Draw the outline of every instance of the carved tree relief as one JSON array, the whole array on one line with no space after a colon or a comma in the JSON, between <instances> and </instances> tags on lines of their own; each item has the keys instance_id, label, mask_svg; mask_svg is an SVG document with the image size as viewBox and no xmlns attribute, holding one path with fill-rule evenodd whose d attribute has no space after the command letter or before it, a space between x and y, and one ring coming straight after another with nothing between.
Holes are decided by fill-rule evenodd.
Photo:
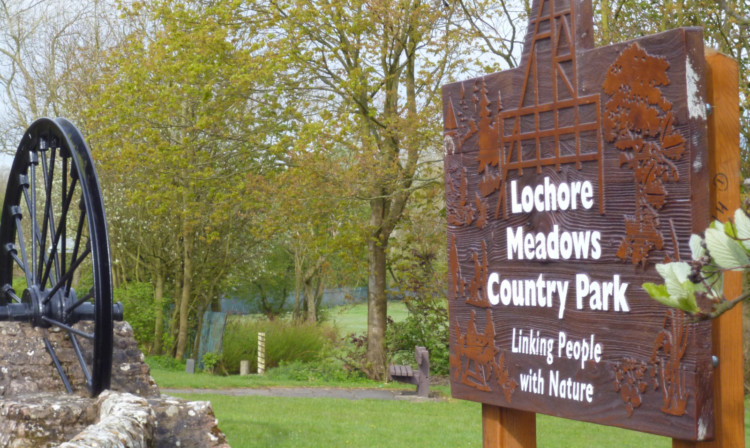
<instances>
[{"instance_id":1,"label":"carved tree relief","mask_svg":"<svg viewBox=\"0 0 750 448\"><path fill-rule=\"evenodd\" d=\"M451 235L451 240L449 256L449 263L451 286L451 290L453 293L453 298L458 299L464 295L465 283L461 275L461 270L459 261L455 235Z\"/></svg>"},{"instance_id":2,"label":"carved tree relief","mask_svg":"<svg viewBox=\"0 0 750 448\"><path fill-rule=\"evenodd\" d=\"M667 73L669 65L665 58L648 55L636 42L623 50L608 70L602 89L612 98L605 104L604 125L604 137L620 151L619 164L633 170L636 190L635 197L635 211L633 215L625 215L626 235L621 242L617 256L624 260L630 257L634 265L647 266L649 252L655 249L663 249L664 240L660 227L658 211L667 203L667 192L663 183L680 181L675 162L681 159L685 151L685 140L674 128L672 105L662 94L660 87L670 85Z\"/></svg>"},{"instance_id":3,"label":"carved tree relief","mask_svg":"<svg viewBox=\"0 0 750 448\"><path fill-rule=\"evenodd\" d=\"M483 308L489 308L490 305L486 289L488 274L488 261L486 245L484 241L481 242L481 260L478 253L473 253L474 267L474 276L470 281L468 287L469 296L465 303Z\"/></svg>"},{"instance_id":4,"label":"carved tree relief","mask_svg":"<svg viewBox=\"0 0 750 448\"><path fill-rule=\"evenodd\" d=\"M459 226L469 225L474 221L476 214L468 197L468 193L467 178L465 169L461 169L458 184L457 186L452 178L448 178L446 184L446 197L447 219L448 224Z\"/></svg>"},{"instance_id":5,"label":"carved tree relief","mask_svg":"<svg viewBox=\"0 0 750 448\"><path fill-rule=\"evenodd\" d=\"M657 336L653 353L651 359L654 369L651 374L655 381L655 388L661 388L664 404L661 409L664 413L677 416L684 415L686 411L689 395L686 389L685 376L679 367L687 349L690 332L690 318L684 311L669 309L666 313L663 328Z\"/></svg>"},{"instance_id":6,"label":"carved tree relief","mask_svg":"<svg viewBox=\"0 0 750 448\"><path fill-rule=\"evenodd\" d=\"M505 364L505 355L495 346L495 330L491 310L486 309L486 322L484 330L480 334L476 327L476 313L472 309L465 333L461 331L460 325L456 321L457 342L450 355L450 365L453 372L454 381L459 381L464 384L482 391L488 391L492 390L490 379L494 372L498 384L503 390L506 400L510 403L511 396L517 386L517 382L510 376ZM495 358L500 355L499 360Z\"/></svg>"}]
</instances>

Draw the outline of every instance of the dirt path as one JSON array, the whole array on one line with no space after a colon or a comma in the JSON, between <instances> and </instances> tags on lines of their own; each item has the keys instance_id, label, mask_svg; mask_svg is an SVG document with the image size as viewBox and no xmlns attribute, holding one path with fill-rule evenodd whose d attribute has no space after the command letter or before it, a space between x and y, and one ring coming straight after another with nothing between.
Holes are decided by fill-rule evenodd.
<instances>
[{"instance_id":1,"label":"dirt path","mask_svg":"<svg viewBox=\"0 0 750 448\"><path fill-rule=\"evenodd\" d=\"M223 389L176 389L160 388L162 394L212 394L236 396L257 396L303 398L338 398L354 400L367 399L394 400L420 401L431 400L436 400L440 398L428 398L418 397L415 392L407 392L400 390L331 388L313 388L267 387L265 388L245 388Z\"/></svg>"}]
</instances>

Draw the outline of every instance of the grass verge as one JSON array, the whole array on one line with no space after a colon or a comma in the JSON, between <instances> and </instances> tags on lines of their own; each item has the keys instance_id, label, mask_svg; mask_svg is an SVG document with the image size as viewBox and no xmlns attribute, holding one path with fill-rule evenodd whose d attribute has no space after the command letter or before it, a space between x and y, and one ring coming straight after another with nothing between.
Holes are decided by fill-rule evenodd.
<instances>
[{"instance_id":1,"label":"grass verge","mask_svg":"<svg viewBox=\"0 0 750 448\"><path fill-rule=\"evenodd\" d=\"M431 447L481 447L481 408L479 404L460 400L418 402L365 400L353 401L341 399L318 398L238 397L214 395L180 395L188 400L210 400L222 428L232 448L270 447L359 447L408 446ZM538 445L542 447L563 448L599 447L616 446L622 448L670 448L672 439L615 428L584 423L540 415L537 421Z\"/></svg>"},{"instance_id":2,"label":"grass verge","mask_svg":"<svg viewBox=\"0 0 750 448\"><path fill-rule=\"evenodd\" d=\"M367 326L367 303L363 304L349 305L329 308L327 311L328 315L328 320L337 330L339 335L343 337L353 333L356 334L366 332ZM396 323L402 321L407 317L408 313L404 302L389 301L387 313Z\"/></svg>"}]
</instances>

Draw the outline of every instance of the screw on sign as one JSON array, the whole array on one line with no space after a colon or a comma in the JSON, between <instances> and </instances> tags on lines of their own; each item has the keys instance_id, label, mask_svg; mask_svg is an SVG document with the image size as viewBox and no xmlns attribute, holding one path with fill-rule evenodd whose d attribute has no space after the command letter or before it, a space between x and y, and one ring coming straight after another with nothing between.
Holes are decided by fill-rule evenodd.
<instances>
[{"instance_id":1,"label":"screw on sign","mask_svg":"<svg viewBox=\"0 0 750 448\"><path fill-rule=\"evenodd\" d=\"M113 343L113 320L123 320L122 304L112 304L112 287L109 243L101 191L89 149L78 130L64 118L49 119L45 118L36 121L27 129L18 147L10 172L0 223L0 320L28 322L35 327L59 329L67 333L80 365L67 373L59 361L55 348L45 334L45 346L68 392L73 392L75 383L69 380L68 374L77 372L84 377L82 383L93 397L110 386ZM90 284L79 280L85 270L92 274Z\"/></svg>"},{"instance_id":2,"label":"screw on sign","mask_svg":"<svg viewBox=\"0 0 750 448\"><path fill-rule=\"evenodd\" d=\"M591 2L578 0L535 0L530 17L522 61L519 68L443 86L445 161L449 269L451 378L454 397L510 409L612 425L692 441L706 440L714 437L711 322L695 322L682 312L668 309L652 300L639 285L660 279L654 265L690 256L689 235L702 231L711 220L709 184L730 183L711 173L708 148L707 78L702 31L697 28L682 28L602 48L594 48Z\"/></svg>"}]
</instances>

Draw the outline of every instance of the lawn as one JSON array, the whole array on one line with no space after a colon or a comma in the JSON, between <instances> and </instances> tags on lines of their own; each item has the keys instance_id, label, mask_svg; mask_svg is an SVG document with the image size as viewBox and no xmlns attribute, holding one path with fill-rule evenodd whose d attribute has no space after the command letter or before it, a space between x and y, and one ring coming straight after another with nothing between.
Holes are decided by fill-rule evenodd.
<instances>
[{"instance_id":1,"label":"lawn","mask_svg":"<svg viewBox=\"0 0 750 448\"><path fill-rule=\"evenodd\" d=\"M479 404L460 400L420 402L366 400L354 401L342 399L316 398L235 397L219 395L180 395L191 400L210 400L221 427L233 448L254 447L374 447L397 446L430 447L481 447L481 409ZM578 422L540 415L537 420L538 446L555 448L616 447L650 448L671 447L671 439L621 429Z\"/></svg>"},{"instance_id":2,"label":"lawn","mask_svg":"<svg viewBox=\"0 0 750 448\"><path fill-rule=\"evenodd\" d=\"M339 335L344 336L353 333L361 333L367 329L367 304L365 304L348 305L330 308L327 310L329 322L337 328ZM387 314L396 322L404 320L407 316L407 309L403 302L389 301Z\"/></svg>"}]
</instances>

